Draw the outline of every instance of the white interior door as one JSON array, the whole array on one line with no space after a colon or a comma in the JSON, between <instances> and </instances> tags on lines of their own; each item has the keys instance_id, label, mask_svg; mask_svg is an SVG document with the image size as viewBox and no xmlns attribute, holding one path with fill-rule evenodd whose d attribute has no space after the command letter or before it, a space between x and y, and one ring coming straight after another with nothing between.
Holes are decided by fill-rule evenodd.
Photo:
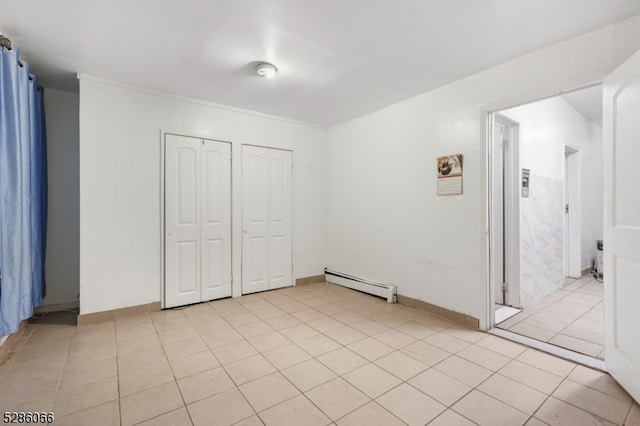
<instances>
[{"instance_id":1,"label":"white interior door","mask_svg":"<svg viewBox=\"0 0 640 426\"><path fill-rule=\"evenodd\" d=\"M166 134L165 139L165 308L200 302L200 275L201 249L199 196L200 192L200 140L181 136Z\"/></svg>"},{"instance_id":2,"label":"white interior door","mask_svg":"<svg viewBox=\"0 0 640 426\"><path fill-rule=\"evenodd\" d=\"M604 120L603 124L604 144L604 241L605 337L605 356L606 368L612 375L636 400L640 400L640 334L637 329L640 322L640 200L638 186L640 179L640 168L637 163L640 158L640 64L640 52L637 52L605 79L603 87L604 93Z\"/></svg>"},{"instance_id":3,"label":"white interior door","mask_svg":"<svg viewBox=\"0 0 640 426\"><path fill-rule=\"evenodd\" d=\"M202 241L201 300L211 300L231 296L231 167L231 147L229 143L209 140L203 140L201 147L201 188L202 200L201 204L202 230L201 235Z\"/></svg>"},{"instance_id":4,"label":"white interior door","mask_svg":"<svg viewBox=\"0 0 640 426\"><path fill-rule=\"evenodd\" d=\"M230 193L231 181L230 144L221 142L168 134L165 137L165 286L164 291L165 307L173 307L230 296L231 292L231 218Z\"/></svg>"},{"instance_id":5,"label":"white interior door","mask_svg":"<svg viewBox=\"0 0 640 426\"><path fill-rule=\"evenodd\" d=\"M242 294L247 294L269 289L269 203L269 148L243 145L242 150L242 188L243 234L242 257Z\"/></svg>"},{"instance_id":6,"label":"white interior door","mask_svg":"<svg viewBox=\"0 0 640 426\"><path fill-rule=\"evenodd\" d=\"M292 267L292 160L290 151L251 146L243 146L242 172L243 178L243 229L242 288L244 294L289 286L293 284Z\"/></svg>"},{"instance_id":7,"label":"white interior door","mask_svg":"<svg viewBox=\"0 0 640 426\"><path fill-rule=\"evenodd\" d=\"M269 154L269 270L269 289L281 288L292 285L292 181L291 152L282 150L270 149Z\"/></svg>"}]
</instances>

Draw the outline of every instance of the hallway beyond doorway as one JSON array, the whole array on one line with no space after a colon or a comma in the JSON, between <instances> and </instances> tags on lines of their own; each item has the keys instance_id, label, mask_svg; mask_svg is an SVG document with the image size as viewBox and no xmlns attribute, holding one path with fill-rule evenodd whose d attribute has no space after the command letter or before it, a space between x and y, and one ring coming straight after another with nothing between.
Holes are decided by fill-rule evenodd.
<instances>
[{"instance_id":1,"label":"hallway beyond doorway","mask_svg":"<svg viewBox=\"0 0 640 426\"><path fill-rule=\"evenodd\" d=\"M496 327L593 357L604 360L604 327L603 304L603 284L588 274L584 274L580 279L566 278L565 285L560 289L548 295L540 301L525 308L519 313L496 325Z\"/></svg>"}]
</instances>

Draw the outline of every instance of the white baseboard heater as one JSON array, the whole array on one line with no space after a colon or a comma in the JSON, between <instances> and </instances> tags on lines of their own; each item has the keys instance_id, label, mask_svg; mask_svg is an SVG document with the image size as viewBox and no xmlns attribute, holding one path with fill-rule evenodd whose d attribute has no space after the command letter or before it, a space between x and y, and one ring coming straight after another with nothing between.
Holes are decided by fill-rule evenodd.
<instances>
[{"instance_id":1,"label":"white baseboard heater","mask_svg":"<svg viewBox=\"0 0 640 426\"><path fill-rule=\"evenodd\" d=\"M332 283L380 297L385 298L390 303L396 303L396 286L392 284L387 284L356 277L351 275L331 270L329 268L325 268L325 280Z\"/></svg>"}]
</instances>

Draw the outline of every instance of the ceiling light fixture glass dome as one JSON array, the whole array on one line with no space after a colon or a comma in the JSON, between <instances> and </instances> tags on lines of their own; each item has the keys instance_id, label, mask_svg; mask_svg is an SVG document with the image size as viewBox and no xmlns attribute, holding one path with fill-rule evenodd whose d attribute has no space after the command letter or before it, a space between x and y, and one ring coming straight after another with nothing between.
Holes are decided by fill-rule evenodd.
<instances>
[{"instance_id":1,"label":"ceiling light fixture glass dome","mask_svg":"<svg viewBox=\"0 0 640 426\"><path fill-rule=\"evenodd\" d=\"M272 78L274 78L277 72L277 69L273 64L265 62L264 62L257 64L256 69L257 75L261 77Z\"/></svg>"}]
</instances>

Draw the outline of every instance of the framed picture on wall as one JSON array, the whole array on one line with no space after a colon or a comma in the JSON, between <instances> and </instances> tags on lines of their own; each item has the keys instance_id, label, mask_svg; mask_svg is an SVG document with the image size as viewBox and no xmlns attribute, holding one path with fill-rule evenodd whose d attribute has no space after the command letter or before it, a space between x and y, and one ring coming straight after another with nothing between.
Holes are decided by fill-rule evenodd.
<instances>
[{"instance_id":1,"label":"framed picture on wall","mask_svg":"<svg viewBox=\"0 0 640 426\"><path fill-rule=\"evenodd\" d=\"M463 154L457 154L442 156L437 158L437 195L459 195L463 193L463 187L462 183L463 173Z\"/></svg>"}]
</instances>

